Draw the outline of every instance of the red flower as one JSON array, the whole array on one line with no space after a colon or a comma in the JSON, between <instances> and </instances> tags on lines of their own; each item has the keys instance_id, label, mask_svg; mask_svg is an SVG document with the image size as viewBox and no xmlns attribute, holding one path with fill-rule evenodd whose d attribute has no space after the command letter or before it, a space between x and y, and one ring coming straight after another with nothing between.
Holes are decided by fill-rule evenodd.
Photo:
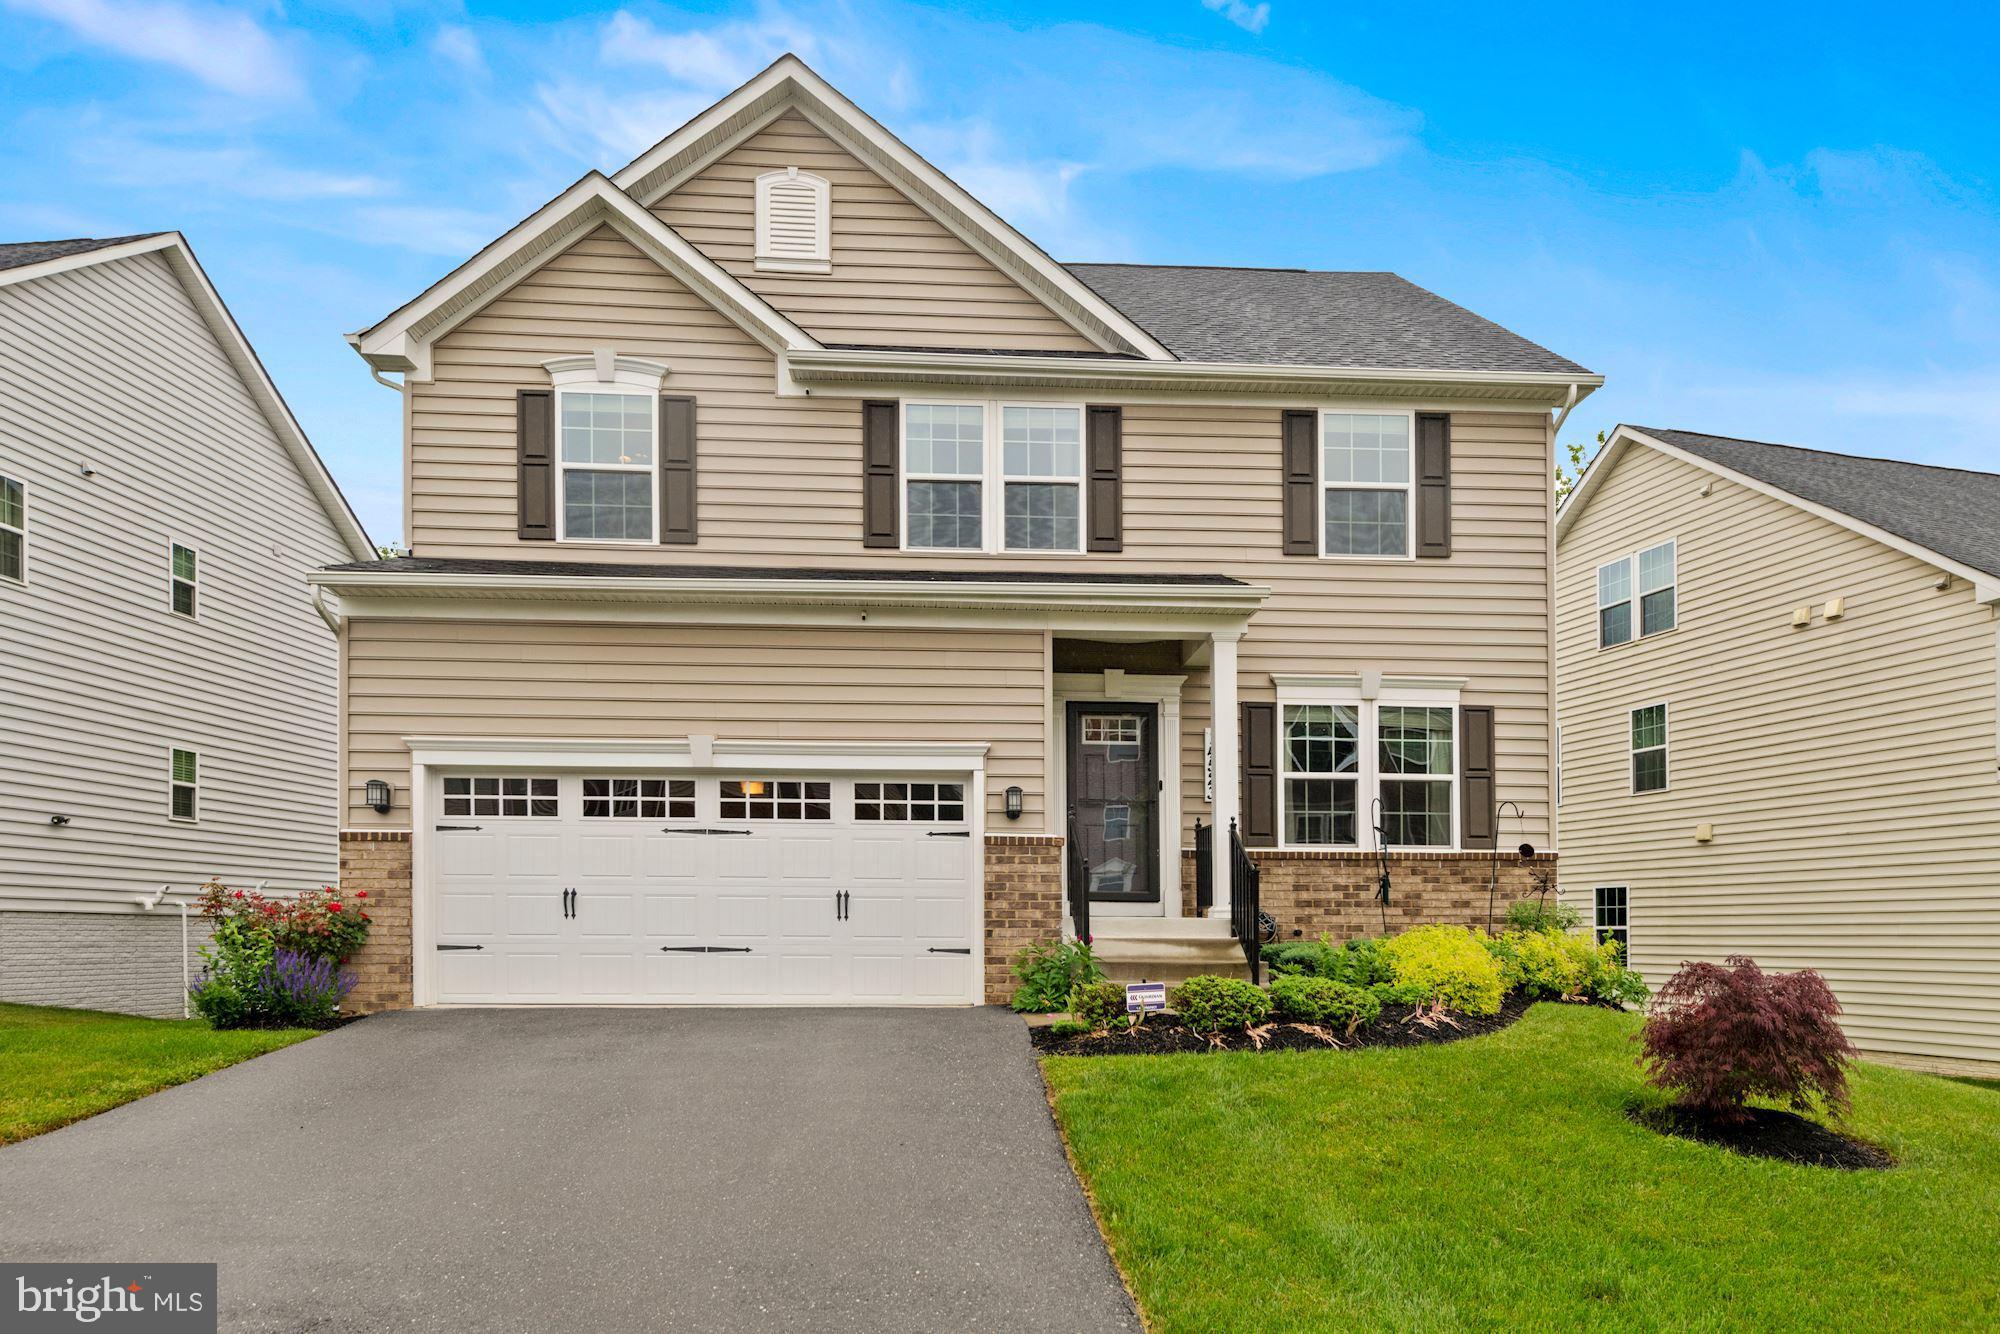
<instances>
[{"instance_id":1,"label":"red flower","mask_svg":"<svg viewBox=\"0 0 2000 1334\"><path fill-rule=\"evenodd\" d=\"M369 914L364 911L360 915L361 920L365 922L372 921L372 919Z\"/></svg>"},{"instance_id":2,"label":"red flower","mask_svg":"<svg viewBox=\"0 0 2000 1334\"><path fill-rule=\"evenodd\" d=\"M244 891L234 891L234 898L239 899L244 898Z\"/></svg>"},{"instance_id":3,"label":"red flower","mask_svg":"<svg viewBox=\"0 0 2000 1334\"><path fill-rule=\"evenodd\" d=\"M330 911L338 913L338 912L342 911L342 905L336 902L329 905Z\"/></svg>"},{"instance_id":4,"label":"red flower","mask_svg":"<svg viewBox=\"0 0 2000 1334\"><path fill-rule=\"evenodd\" d=\"M357 898L365 899L368 896L366 890L360 890L355 893Z\"/></svg>"}]
</instances>

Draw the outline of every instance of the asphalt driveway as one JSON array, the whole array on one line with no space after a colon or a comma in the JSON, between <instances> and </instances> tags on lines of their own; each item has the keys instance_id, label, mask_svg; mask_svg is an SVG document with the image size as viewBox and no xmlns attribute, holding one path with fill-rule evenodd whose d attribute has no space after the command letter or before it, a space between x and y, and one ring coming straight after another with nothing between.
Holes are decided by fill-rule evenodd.
<instances>
[{"instance_id":1,"label":"asphalt driveway","mask_svg":"<svg viewBox=\"0 0 2000 1334\"><path fill-rule=\"evenodd\" d=\"M1018 1018L994 1010L436 1010L382 1015L0 1151L0 1258L11 1260L219 1261L223 1327L250 1330L1009 1330L1137 1330L1138 1323L1066 1161Z\"/></svg>"}]
</instances>

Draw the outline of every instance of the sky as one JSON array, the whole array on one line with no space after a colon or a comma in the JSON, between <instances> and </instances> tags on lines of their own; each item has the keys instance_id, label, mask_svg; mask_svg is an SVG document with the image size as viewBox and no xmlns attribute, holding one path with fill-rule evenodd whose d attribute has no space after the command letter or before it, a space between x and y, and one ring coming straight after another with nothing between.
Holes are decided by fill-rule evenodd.
<instances>
[{"instance_id":1,"label":"sky","mask_svg":"<svg viewBox=\"0 0 2000 1334\"><path fill-rule=\"evenodd\" d=\"M378 320L592 168L615 168L789 49L1060 259L1392 270L1609 377L1570 417L1562 438L1584 442L1619 420L2000 471L2000 130L2000 7L1798 5L1536 6L1529 24L1512 5L1163 0L1127 5L785 3L692 5L230 4L207 0L0 0L0 241L182 230L378 543L400 541L399 400L374 382L341 337Z\"/></svg>"}]
</instances>

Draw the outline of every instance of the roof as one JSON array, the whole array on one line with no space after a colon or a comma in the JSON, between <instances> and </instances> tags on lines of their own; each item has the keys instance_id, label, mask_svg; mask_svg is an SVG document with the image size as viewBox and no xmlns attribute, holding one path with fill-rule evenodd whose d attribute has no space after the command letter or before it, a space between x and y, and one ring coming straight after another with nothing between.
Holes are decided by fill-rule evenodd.
<instances>
[{"instance_id":1,"label":"roof","mask_svg":"<svg viewBox=\"0 0 2000 1334\"><path fill-rule=\"evenodd\" d=\"M683 580L810 580L878 584L1003 583L1087 585L1249 587L1241 580L1215 573L1041 572L928 569L730 566L415 557L407 556L340 564L325 567L330 571L382 574L445 575Z\"/></svg>"},{"instance_id":2,"label":"roof","mask_svg":"<svg viewBox=\"0 0 2000 1334\"><path fill-rule=\"evenodd\" d=\"M1185 360L1204 362L1421 370L1591 374L1583 367L1391 273L1318 271L1292 268L1256 268L1074 263L1065 267Z\"/></svg>"},{"instance_id":3,"label":"roof","mask_svg":"<svg viewBox=\"0 0 2000 1334\"><path fill-rule=\"evenodd\" d=\"M1802 447L1671 429L1637 426L1625 428L1895 535L1980 572L2000 578L2000 475L1889 459L1849 455Z\"/></svg>"},{"instance_id":4,"label":"roof","mask_svg":"<svg viewBox=\"0 0 2000 1334\"><path fill-rule=\"evenodd\" d=\"M112 238L76 238L57 240L0 243L0 269L8 269L76 255L153 237L161 233L146 233Z\"/></svg>"}]
</instances>

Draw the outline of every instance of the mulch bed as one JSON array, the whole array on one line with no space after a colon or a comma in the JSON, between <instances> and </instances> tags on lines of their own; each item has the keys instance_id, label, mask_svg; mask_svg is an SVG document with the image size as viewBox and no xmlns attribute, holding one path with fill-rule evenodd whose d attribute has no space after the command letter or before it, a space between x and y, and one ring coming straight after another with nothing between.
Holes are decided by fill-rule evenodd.
<instances>
[{"instance_id":1,"label":"mulch bed","mask_svg":"<svg viewBox=\"0 0 2000 1334\"><path fill-rule=\"evenodd\" d=\"M1628 1118L1653 1131L1706 1144L1746 1156L1765 1158L1801 1165L1853 1171L1887 1169L1895 1165L1895 1158L1879 1147L1845 1135L1808 1118L1787 1111L1764 1108L1750 1108L1748 1121L1722 1121L1678 1108L1628 1109Z\"/></svg>"},{"instance_id":2,"label":"mulch bed","mask_svg":"<svg viewBox=\"0 0 2000 1334\"><path fill-rule=\"evenodd\" d=\"M328 1019L313 1023L299 1024L271 1021L255 1021L228 1026L233 1029L279 1031L297 1028L303 1028L319 1031L331 1031L368 1017L361 1014L338 1014Z\"/></svg>"},{"instance_id":3,"label":"mulch bed","mask_svg":"<svg viewBox=\"0 0 2000 1334\"><path fill-rule=\"evenodd\" d=\"M1220 1033L1212 1039L1182 1026L1172 1013L1154 1014L1141 1028L1057 1038L1049 1028L1031 1028L1031 1041L1038 1054L1072 1056L1202 1053L1214 1051L1289 1051L1421 1046L1448 1042L1495 1032L1512 1025L1535 1001L1520 995L1508 995L1497 1015L1481 1017L1452 1014L1433 1024L1424 1024L1411 1010L1394 1017L1388 1014L1350 1036L1337 1028L1323 1029L1283 1022L1262 1026L1255 1032Z\"/></svg>"}]
</instances>

